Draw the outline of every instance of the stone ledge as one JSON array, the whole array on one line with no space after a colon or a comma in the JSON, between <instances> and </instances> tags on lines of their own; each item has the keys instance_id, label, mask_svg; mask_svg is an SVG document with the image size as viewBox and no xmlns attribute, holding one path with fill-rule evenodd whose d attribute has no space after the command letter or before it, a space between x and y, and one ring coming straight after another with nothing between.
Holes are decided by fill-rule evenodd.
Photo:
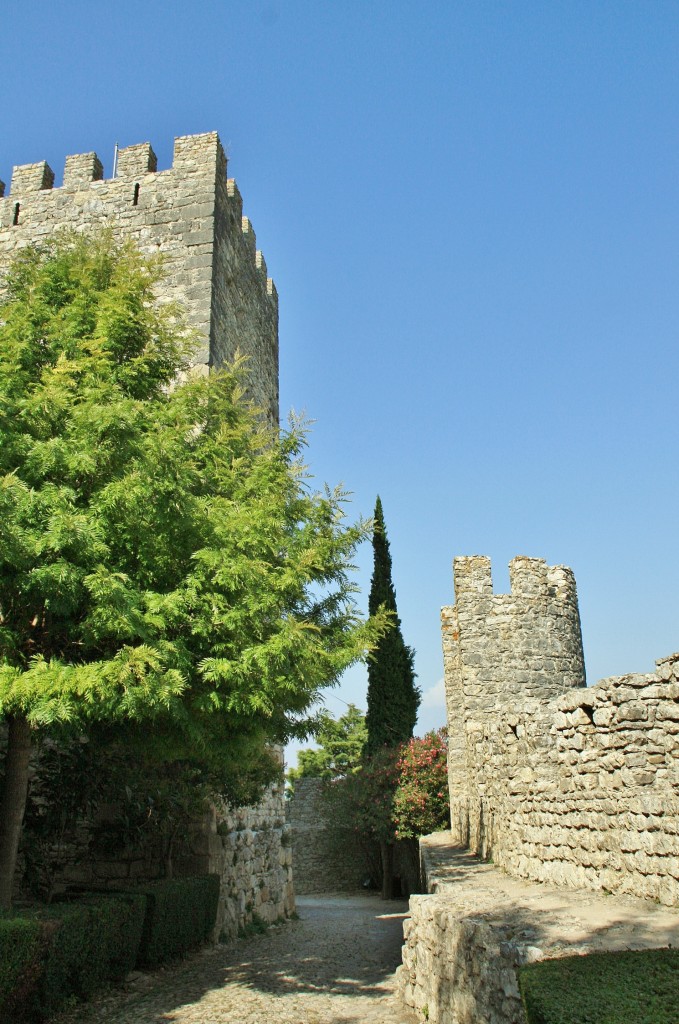
<instances>
[{"instance_id":1,"label":"stone ledge","mask_svg":"<svg viewBox=\"0 0 679 1024\"><path fill-rule=\"evenodd\" d=\"M525 1024L518 991L517 970L524 963L599 950L637 949L679 945L679 912L637 898L558 889L550 885L515 879L454 845L450 833L439 833L422 838L420 846L423 870L429 895L410 897L411 919L404 928L403 966L399 970L399 989L404 1002L434 1024Z\"/></svg>"}]
</instances>

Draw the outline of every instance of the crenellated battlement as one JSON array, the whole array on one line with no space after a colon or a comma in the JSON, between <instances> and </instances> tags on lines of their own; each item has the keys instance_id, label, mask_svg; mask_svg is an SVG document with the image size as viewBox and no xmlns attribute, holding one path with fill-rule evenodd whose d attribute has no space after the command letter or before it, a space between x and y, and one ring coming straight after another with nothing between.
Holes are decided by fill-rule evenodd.
<instances>
[{"instance_id":1,"label":"crenellated battlement","mask_svg":"<svg viewBox=\"0 0 679 1024\"><path fill-rule=\"evenodd\" d=\"M45 161L14 166L9 195L0 181L0 270L22 246L42 242L60 229L95 230L107 225L119 236L132 239L148 255L162 254L166 270L159 301L179 301L203 343L196 354L196 364L222 366L238 352L248 356L254 401L275 421L278 415L278 297L249 219L243 216L242 198L234 179L227 179L227 160L217 132L175 138L172 167L159 170L156 154L148 141L118 150L115 177L105 178L102 162L94 151L66 156L62 186L55 187L55 173Z\"/></svg>"},{"instance_id":2,"label":"crenellated battlement","mask_svg":"<svg viewBox=\"0 0 679 1024\"><path fill-rule=\"evenodd\" d=\"M217 132L175 138L171 171L194 173L215 167L222 178L226 177L227 160ZM157 157L150 143L146 142L120 148L117 152L116 177L106 180L133 179L139 176L157 172ZM41 162L14 166L11 182L10 195L16 196L54 188L55 173L46 162ZM78 168L77 179L80 184L103 180L103 165L95 152L68 155L65 160L64 185L72 182L74 168Z\"/></svg>"},{"instance_id":3,"label":"crenellated battlement","mask_svg":"<svg viewBox=\"0 0 679 1024\"><path fill-rule=\"evenodd\" d=\"M277 293L273 281L268 279L263 254L256 249L256 237L251 221L242 215L242 199L235 180L226 178L227 159L217 133L213 132L175 138L172 167L165 171L158 171L157 157L150 143L135 144L118 150L115 177L104 179L102 162L95 152L68 155L65 159L62 187L55 187L55 173L46 161L14 166L9 194L5 196L5 185L0 181L0 200L6 198L4 209L0 209L0 229L7 226L22 228L31 220L31 200L36 194L49 192L63 201L62 192L78 192L93 186L97 202L114 204L126 186L133 205L148 208L147 195L149 181L142 181L149 175L158 175L163 185L171 189L174 183L171 176L213 175L216 182L226 182L226 195L240 224L246 249L251 255L253 266L264 285L263 291L270 299L277 300ZM152 191L157 199L157 187Z\"/></svg>"},{"instance_id":4,"label":"crenellated battlement","mask_svg":"<svg viewBox=\"0 0 679 1024\"><path fill-rule=\"evenodd\" d=\"M613 677L586 688L577 593L573 571L562 565L548 566L545 560L518 556L509 564L510 593L493 594L490 559L473 555L454 559L455 605L444 607L441 614L448 729L448 768L453 840L516 875L577 887L630 893L676 906L679 896L676 837L679 818L679 653L657 661L656 672Z\"/></svg>"},{"instance_id":5,"label":"crenellated battlement","mask_svg":"<svg viewBox=\"0 0 679 1024\"><path fill-rule=\"evenodd\" d=\"M517 556L509 563L510 595L494 595L492 577L492 568L490 559L485 556L462 556L454 559L453 574L456 599L469 600L480 597L497 597L502 599L508 596L517 597L553 599L568 602L577 601L575 578L571 569L562 565L548 566L545 559Z\"/></svg>"}]
</instances>

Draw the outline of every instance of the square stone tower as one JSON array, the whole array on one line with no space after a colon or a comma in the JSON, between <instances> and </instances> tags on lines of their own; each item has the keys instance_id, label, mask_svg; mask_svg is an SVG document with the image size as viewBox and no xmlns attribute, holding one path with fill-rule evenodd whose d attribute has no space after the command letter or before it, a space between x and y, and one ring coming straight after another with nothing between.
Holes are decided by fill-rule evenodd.
<instances>
[{"instance_id":1,"label":"square stone tower","mask_svg":"<svg viewBox=\"0 0 679 1024\"><path fill-rule=\"evenodd\" d=\"M84 230L110 226L117 237L133 239L145 254L162 254L166 266L159 299L179 302L203 341L194 361L205 368L222 366L239 352L248 358L251 396L271 422L278 423L278 299L249 220L242 216L242 201L235 181L227 179L227 160L216 132L175 138L172 168L158 172L155 154L148 142L119 150L116 177L104 181L102 164L94 152L67 156L62 187L54 188L54 171L44 162L14 167L9 195L0 181L0 272L21 246L42 242L64 227Z\"/></svg>"}]
</instances>

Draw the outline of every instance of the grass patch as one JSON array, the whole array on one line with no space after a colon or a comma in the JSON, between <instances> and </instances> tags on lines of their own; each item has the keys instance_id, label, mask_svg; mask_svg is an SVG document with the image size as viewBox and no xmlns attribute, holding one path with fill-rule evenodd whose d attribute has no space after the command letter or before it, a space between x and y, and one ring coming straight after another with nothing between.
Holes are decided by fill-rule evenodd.
<instances>
[{"instance_id":1,"label":"grass patch","mask_svg":"<svg viewBox=\"0 0 679 1024\"><path fill-rule=\"evenodd\" d=\"M519 972L519 983L528 1024L679 1024L679 949L664 949L600 953L544 961L523 967Z\"/></svg>"}]
</instances>

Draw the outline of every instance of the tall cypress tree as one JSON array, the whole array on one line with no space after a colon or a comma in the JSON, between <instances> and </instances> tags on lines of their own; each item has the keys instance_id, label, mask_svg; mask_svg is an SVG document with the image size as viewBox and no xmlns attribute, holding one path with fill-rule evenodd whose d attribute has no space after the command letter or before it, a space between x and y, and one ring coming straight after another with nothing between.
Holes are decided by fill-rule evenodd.
<instances>
[{"instance_id":1,"label":"tall cypress tree","mask_svg":"<svg viewBox=\"0 0 679 1024\"><path fill-rule=\"evenodd\" d=\"M368 736L366 751L368 756L384 746L394 747L412 737L421 695L415 684L414 651L405 644L397 611L395 591L392 580L392 565L381 500L378 495L375 506L373 538L374 564L369 601L370 615L382 605L393 614L393 626L380 640L368 662L367 724Z\"/></svg>"}]
</instances>

